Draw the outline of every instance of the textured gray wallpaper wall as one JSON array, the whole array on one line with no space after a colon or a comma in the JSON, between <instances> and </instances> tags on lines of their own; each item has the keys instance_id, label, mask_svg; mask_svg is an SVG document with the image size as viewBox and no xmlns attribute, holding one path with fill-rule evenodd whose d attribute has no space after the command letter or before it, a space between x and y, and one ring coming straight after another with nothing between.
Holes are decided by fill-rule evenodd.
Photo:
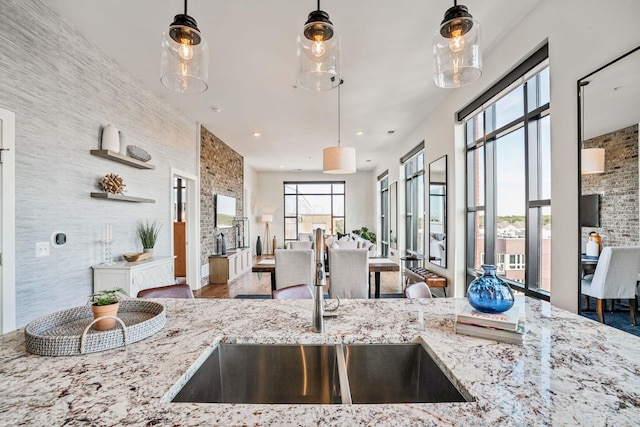
<instances>
[{"instance_id":1,"label":"textured gray wallpaper wall","mask_svg":"<svg viewBox=\"0 0 640 427\"><path fill-rule=\"evenodd\" d=\"M22 326L39 316L85 303L92 290L92 266L102 261L101 241L106 223L113 224L114 256L142 249L135 235L135 224L138 219L158 219L162 224L161 236L156 247L156 255L170 255L171 211L171 166L197 176L197 123L169 107L163 99L155 95L131 74L37 0L1 0L0 8L0 107L16 112L16 261L17 325ZM141 170L90 155L89 150L100 148L100 127L111 123L122 131L124 144L138 145L151 154L156 170ZM155 204L142 204L93 199L89 196L101 176L113 172L123 177L128 195L156 199ZM67 233L68 243L59 249L52 248L49 257L35 258L35 243L47 241L56 229Z\"/></svg>"}]
</instances>

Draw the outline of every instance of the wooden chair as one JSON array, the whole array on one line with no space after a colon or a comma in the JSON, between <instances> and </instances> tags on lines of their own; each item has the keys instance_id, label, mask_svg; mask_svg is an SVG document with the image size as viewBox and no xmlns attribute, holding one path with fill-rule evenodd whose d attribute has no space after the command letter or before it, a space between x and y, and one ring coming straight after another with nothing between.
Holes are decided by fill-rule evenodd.
<instances>
[{"instance_id":1,"label":"wooden chair","mask_svg":"<svg viewBox=\"0 0 640 427\"><path fill-rule=\"evenodd\" d=\"M279 289L272 291L272 299L313 299L313 295L311 290L309 286L305 284L299 284Z\"/></svg>"},{"instance_id":2,"label":"wooden chair","mask_svg":"<svg viewBox=\"0 0 640 427\"><path fill-rule=\"evenodd\" d=\"M405 298L432 298L432 295L428 285L424 282L417 282L409 285L405 288L404 293Z\"/></svg>"},{"instance_id":3,"label":"wooden chair","mask_svg":"<svg viewBox=\"0 0 640 427\"><path fill-rule=\"evenodd\" d=\"M604 316L606 299L629 299L631 324L636 325L636 293L637 279L640 272L640 247L605 247L600 255L593 277L587 276L581 280L581 293L585 295L587 310L589 297L596 297L596 309L600 323L605 323Z\"/></svg>"},{"instance_id":4,"label":"wooden chair","mask_svg":"<svg viewBox=\"0 0 640 427\"><path fill-rule=\"evenodd\" d=\"M191 299L194 298L193 292L188 284L178 284L174 285L170 285L161 287L150 288L139 291L136 298L187 298Z\"/></svg>"}]
</instances>

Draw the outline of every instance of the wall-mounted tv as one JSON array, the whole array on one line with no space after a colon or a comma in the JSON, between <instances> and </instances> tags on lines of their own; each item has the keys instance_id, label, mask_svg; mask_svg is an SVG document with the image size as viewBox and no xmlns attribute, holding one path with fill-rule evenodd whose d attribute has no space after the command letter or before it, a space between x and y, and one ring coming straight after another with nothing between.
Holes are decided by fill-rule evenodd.
<instances>
[{"instance_id":1,"label":"wall-mounted tv","mask_svg":"<svg viewBox=\"0 0 640 427\"><path fill-rule=\"evenodd\" d=\"M580 201L580 222L582 227L600 227L600 194L592 194L590 195L582 195Z\"/></svg>"},{"instance_id":2,"label":"wall-mounted tv","mask_svg":"<svg viewBox=\"0 0 640 427\"><path fill-rule=\"evenodd\" d=\"M215 195L214 201L215 209L215 226L219 228L229 228L234 226L233 221L236 216L236 201L234 197L226 196L218 194L219 195Z\"/></svg>"}]
</instances>

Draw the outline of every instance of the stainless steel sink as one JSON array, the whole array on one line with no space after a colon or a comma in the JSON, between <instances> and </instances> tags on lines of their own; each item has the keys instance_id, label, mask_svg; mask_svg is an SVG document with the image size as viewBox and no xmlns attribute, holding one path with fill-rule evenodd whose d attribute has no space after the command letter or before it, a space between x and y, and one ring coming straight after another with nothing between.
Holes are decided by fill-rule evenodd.
<instances>
[{"instance_id":1,"label":"stainless steel sink","mask_svg":"<svg viewBox=\"0 0 640 427\"><path fill-rule=\"evenodd\" d=\"M356 404L363 403L410 403L463 402L467 401L437 365L424 348L418 344L364 344L360 345L346 345L345 357L352 402Z\"/></svg>"},{"instance_id":2,"label":"stainless steel sink","mask_svg":"<svg viewBox=\"0 0 640 427\"><path fill-rule=\"evenodd\" d=\"M266 345L220 344L176 396L172 402L240 403L271 404L332 404L341 403L336 354L336 348L332 345Z\"/></svg>"},{"instance_id":3,"label":"stainless steel sink","mask_svg":"<svg viewBox=\"0 0 640 427\"><path fill-rule=\"evenodd\" d=\"M307 345L219 344L174 398L173 402L274 404L355 404L458 402L467 401L440 369L422 346L418 344Z\"/></svg>"}]
</instances>

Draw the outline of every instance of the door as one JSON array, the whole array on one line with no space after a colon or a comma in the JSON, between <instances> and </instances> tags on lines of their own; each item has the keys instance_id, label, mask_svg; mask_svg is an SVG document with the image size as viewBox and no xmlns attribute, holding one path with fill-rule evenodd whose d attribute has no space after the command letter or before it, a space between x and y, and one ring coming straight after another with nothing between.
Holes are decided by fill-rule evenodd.
<instances>
[{"instance_id":1,"label":"door","mask_svg":"<svg viewBox=\"0 0 640 427\"><path fill-rule=\"evenodd\" d=\"M199 214L199 182L197 176L172 168L171 173L172 208L173 212L172 222L183 222L183 225L174 226L172 235L174 251L176 257L175 272L175 277L186 277L185 282L190 285L192 289L196 290L201 288L200 265ZM179 264L183 262L184 268ZM178 185L178 180L182 182ZM177 216L179 211L181 216ZM184 231L181 236L180 231ZM180 201L178 196L180 193Z\"/></svg>"},{"instance_id":2,"label":"door","mask_svg":"<svg viewBox=\"0 0 640 427\"><path fill-rule=\"evenodd\" d=\"M15 284L15 113L0 108L0 329L3 334L16 329Z\"/></svg>"}]
</instances>

